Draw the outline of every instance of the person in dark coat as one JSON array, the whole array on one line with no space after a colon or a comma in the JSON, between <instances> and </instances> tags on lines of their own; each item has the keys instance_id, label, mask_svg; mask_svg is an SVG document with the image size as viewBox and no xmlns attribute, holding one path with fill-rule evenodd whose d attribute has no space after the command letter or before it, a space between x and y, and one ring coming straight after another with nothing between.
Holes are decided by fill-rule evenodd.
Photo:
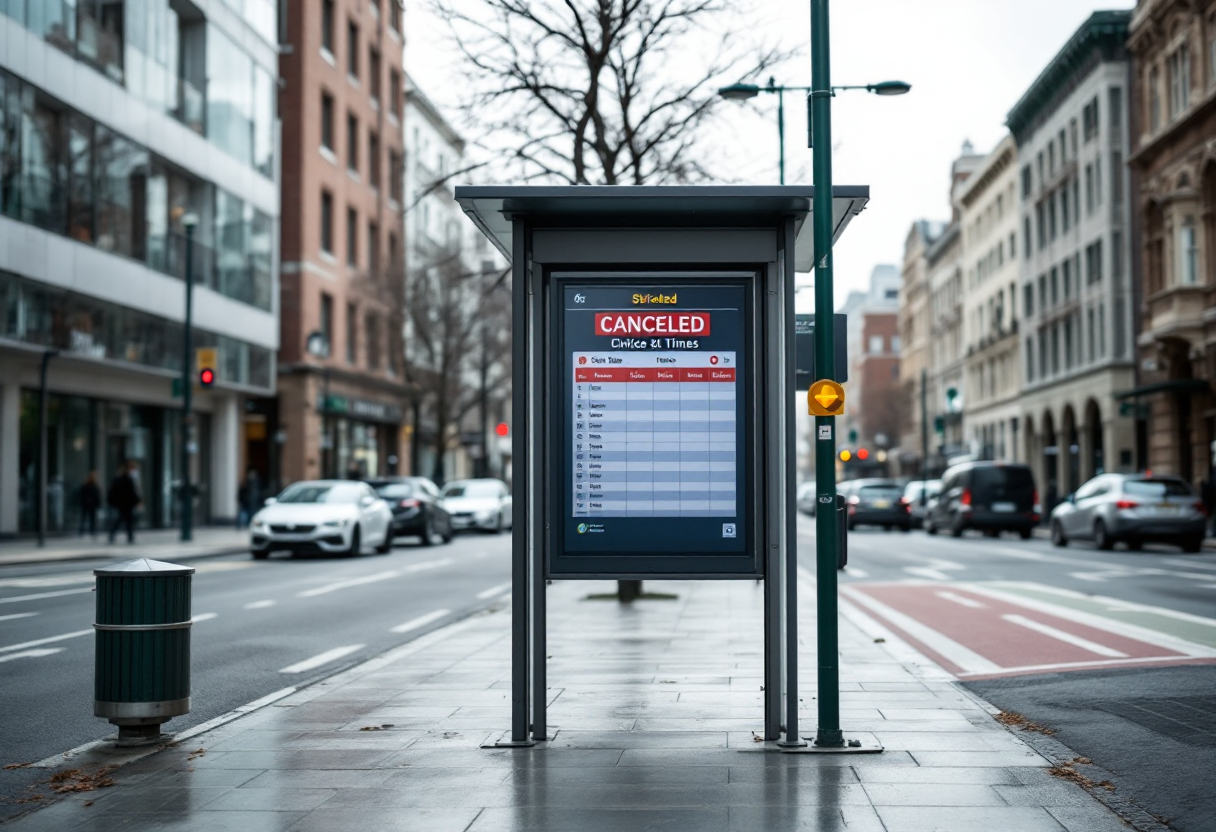
<instances>
[{"instance_id":1,"label":"person in dark coat","mask_svg":"<svg viewBox=\"0 0 1216 832\"><path fill-rule=\"evenodd\" d=\"M114 510L114 516L109 529L109 542L113 543L120 526L125 526L129 543L135 543L134 522L135 510L142 502L134 479L131 475L131 466L121 467L110 485L107 496L108 505Z\"/></svg>"},{"instance_id":2,"label":"person in dark coat","mask_svg":"<svg viewBox=\"0 0 1216 832\"><path fill-rule=\"evenodd\" d=\"M82 538L87 527L90 537L96 537L96 514L101 505L101 495L96 471L90 471L85 482L81 485L78 493L81 516L80 521L79 533Z\"/></svg>"}]
</instances>

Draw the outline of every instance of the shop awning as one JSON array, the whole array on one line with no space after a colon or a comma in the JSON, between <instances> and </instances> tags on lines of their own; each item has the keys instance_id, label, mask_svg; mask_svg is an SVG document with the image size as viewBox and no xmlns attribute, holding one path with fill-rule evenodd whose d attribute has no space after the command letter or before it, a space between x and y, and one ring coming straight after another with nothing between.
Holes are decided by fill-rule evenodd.
<instances>
[{"instance_id":1,"label":"shop awning","mask_svg":"<svg viewBox=\"0 0 1216 832\"><path fill-rule=\"evenodd\" d=\"M1201 379L1172 379L1138 386L1130 390L1113 394L1114 398L1118 400L1133 398L1140 398L1162 392L1185 393L1210 393L1212 389L1210 383Z\"/></svg>"}]
</instances>

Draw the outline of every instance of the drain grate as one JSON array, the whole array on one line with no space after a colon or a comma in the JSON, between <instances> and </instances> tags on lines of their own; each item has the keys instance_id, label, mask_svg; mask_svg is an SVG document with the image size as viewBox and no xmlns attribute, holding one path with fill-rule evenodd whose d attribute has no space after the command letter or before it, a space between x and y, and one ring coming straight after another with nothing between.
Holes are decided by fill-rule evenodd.
<instances>
[{"instance_id":1,"label":"drain grate","mask_svg":"<svg viewBox=\"0 0 1216 832\"><path fill-rule=\"evenodd\" d=\"M1103 701L1095 703L1094 707L1125 719L1156 733L1193 745L1216 747L1216 697L1210 696L1194 697L1148 698L1120 701Z\"/></svg>"}]
</instances>

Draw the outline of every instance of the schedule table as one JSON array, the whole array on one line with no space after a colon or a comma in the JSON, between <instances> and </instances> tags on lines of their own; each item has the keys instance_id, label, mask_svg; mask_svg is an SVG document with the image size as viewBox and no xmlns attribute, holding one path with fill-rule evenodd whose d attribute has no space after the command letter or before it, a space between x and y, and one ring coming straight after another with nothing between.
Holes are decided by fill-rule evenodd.
<instances>
[{"instance_id":1,"label":"schedule table","mask_svg":"<svg viewBox=\"0 0 1216 832\"><path fill-rule=\"evenodd\" d=\"M735 517L738 513L736 358L735 352L624 352L574 352L573 357L573 517Z\"/></svg>"}]
</instances>

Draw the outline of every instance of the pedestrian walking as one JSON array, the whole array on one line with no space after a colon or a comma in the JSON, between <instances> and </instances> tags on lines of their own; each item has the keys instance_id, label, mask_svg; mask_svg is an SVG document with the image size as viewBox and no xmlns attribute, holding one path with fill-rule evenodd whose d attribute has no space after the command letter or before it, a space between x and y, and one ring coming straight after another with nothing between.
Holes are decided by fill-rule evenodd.
<instances>
[{"instance_id":1,"label":"pedestrian walking","mask_svg":"<svg viewBox=\"0 0 1216 832\"><path fill-rule=\"evenodd\" d=\"M134 463L129 463L125 466L120 466L116 475L110 485L107 496L108 505L114 510L114 516L109 527L109 542L113 543L120 526L125 526L129 543L134 543L135 510L141 503L141 499L133 472Z\"/></svg>"},{"instance_id":2,"label":"pedestrian walking","mask_svg":"<svg viewBox=\"0 0 1216 832\"><path fill-rule=\"evenodd\" d=\"M80 508L80 518L79 535L83 537L87 528L90 537L96 538L96 514L101 505L101 495L96 471L90 471L78 491L78 497Z\"/></svg>"},{"instance_id":3,"label":"pedestrian walking","mask_svg":"<svg viewBox=\"0 0 1216 832\"><path fill-rule=\"evenodd\" d=\"M237 528L244 528L248 525L252 517L261 507L263 498L260 478L255 469L250 469L245 479L238 488L238 511Z\"/></svg>"}]
</instances>

